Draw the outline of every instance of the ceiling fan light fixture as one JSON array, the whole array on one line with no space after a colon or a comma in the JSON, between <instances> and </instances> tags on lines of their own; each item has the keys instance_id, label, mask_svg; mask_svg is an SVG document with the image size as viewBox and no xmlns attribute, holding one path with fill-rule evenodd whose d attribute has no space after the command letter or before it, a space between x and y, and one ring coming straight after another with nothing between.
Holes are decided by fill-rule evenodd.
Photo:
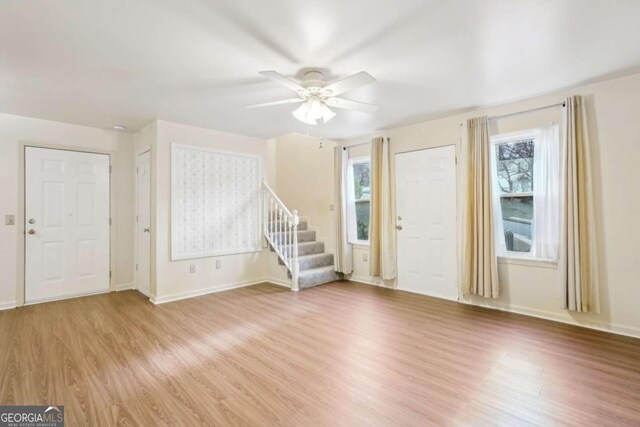
<instances>
[{"instance_id":1,"label":"ceiling fan light fixture","mask_svg":"<svg viewBox=\"0 0 640 427\"><path fill-rule=\"evenodd\" d=\"M324 82L321 71L312 70L306 73L302 82L295 81L275 71L262 71L260 74L295 92L299 96L295 98L250 105L245 107L250 108L266 107L284 104L302 103L292 114L298 121L311 125L316 125L320 121L327 124L336 114L330 107L340 110L360 111L372 114L376 110L377 106L337 97L340 95L365 85L375 82L374 78L366 72L361 72L331 83Z\"/></svg>"},{"instance_id":2,"label":"ceiling fan light fixture","mask_svg":"<svg viewBox=\"0 0 640 427\"><path fill-rule=\"evenodd\" d=\"M310 125L316 125L320 119L324 123L325 123L332 119L337 114L330 109L329 109L325 102L316 96L315 96L310 98L306 101L292 113L297 120Z\"/></svg>"},{"instance_id":3,"label":"ceiling fan light fixture","mask_svg":"<svg viewBox=\"0 0 640 427\"><path fill-rule=\"evenodd\" d=\"M292 115L298 120L306 124L312 125L316 125L317 123L313 116L309 115L310 106L308 102L302 103L302 105L292 112Z\"/></svg>"},{"instance_id":4,"label":"ceiling fan light fixture","mask_svg":"<svg viewBox=\"0 0 640 427\"><path fill-rule=\"evenodd\" d=\"M328 107L324 102L323 105L323 111L322 116L324 124L325 123L331 120L336 114L336 113L329 108Z\"/></svg>"}]
</instances>

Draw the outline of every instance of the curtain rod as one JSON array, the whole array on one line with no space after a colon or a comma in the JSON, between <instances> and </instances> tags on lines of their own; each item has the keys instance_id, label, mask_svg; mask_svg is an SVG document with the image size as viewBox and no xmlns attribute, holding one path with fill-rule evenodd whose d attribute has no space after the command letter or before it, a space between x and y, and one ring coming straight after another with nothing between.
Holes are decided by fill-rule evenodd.
<instances>
[{"instance_id":1,"label":"curtain rod","mask_svg":"<svg viewBox=\"0 0 640 427\"><path fill-rule=\"evenodd\" d=\"M362 142L364 143L360 143L347 146L343 146L343 150L347 150L349 148L355 147L363 145L371 144L371 142Z\"/></svg>"},{"instance_id":2,"label":"curtain rod","mask_svg":"<svg viewBox=\"0 0 640 427\"><path fill-rule=\"evenodd\" d=\"M364 145L371 144L371 141L367 142L365 142L351 145L347 146L343 146L343 150L346 150L350 148L359 146ZM387 142L390 142L390 138L388 137L386 138Z\"/></svg>"},{"instance_id":3,"label":"curtain rod","mask_svg":"<svg viewBox=\"0 0 640 427\"><path fill-rule=\"evenodd\" d=\"M501 114L503 115L490 116L487 120L497 119L498 118L502 118L515 115L519 115L519 114L531 112L554 107L559 106L565 107L565 102L563 101L564 102L534 108L511 113Z\"/></svg>"}]
</instances>

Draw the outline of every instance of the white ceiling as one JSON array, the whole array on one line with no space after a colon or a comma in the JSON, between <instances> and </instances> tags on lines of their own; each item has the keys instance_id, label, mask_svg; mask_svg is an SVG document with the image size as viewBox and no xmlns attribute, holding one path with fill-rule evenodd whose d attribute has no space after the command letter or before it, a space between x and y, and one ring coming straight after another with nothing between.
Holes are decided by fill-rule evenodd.
<instances>
[{"instance_id":1,"label":"white ceiling","mask_svg":"<svg viewBox=\"0 0 640 427\"><path fill-rule=\"evenodd\" d=\"M369 133L377 129L416 122L445 113L539 94L614 74L625 74L640 70L640 0L313 0L53 0L7 0L0 2L0 112L107 128L122 123L134 132L156 118L266 138L307 129L291 116L292 105L250 111L242 106L291 97L291 92L257 75L260 70L276 70L286 75L300 77L303 69L315 66L324 70L330 80L365 70L378 79L376 84L348 93L343 97L381 105L373 116L355 112L342 112L325 127L308 128L311 134L342 139Z\"/></svg>"}]
</instances>

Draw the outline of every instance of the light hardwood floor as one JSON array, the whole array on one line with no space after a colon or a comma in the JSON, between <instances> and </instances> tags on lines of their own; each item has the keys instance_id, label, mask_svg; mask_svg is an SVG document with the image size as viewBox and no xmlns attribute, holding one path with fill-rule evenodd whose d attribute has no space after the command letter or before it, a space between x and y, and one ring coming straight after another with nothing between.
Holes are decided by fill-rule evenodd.
<instances>
[{"instance_id":1,"label":"light hardwood floor","mask_svg":"<svg viewBox=\"0 0 640 427\"><path fill-rule=\"evenodd\" d=\"M640 341L522 316L342 281L295 293L274 285L259 285L158 306L154 306L135 290L25 307L0 313L0 404L64 404L68 425L300 425L304 426L413 425L598 425L640 425Z\"/></svg>"}]
</instances>

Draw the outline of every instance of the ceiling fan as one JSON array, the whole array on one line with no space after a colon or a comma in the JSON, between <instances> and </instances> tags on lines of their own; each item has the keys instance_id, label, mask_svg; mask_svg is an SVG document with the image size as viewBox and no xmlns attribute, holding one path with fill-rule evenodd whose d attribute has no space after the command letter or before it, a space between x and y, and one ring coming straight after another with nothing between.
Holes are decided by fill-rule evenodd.
<instances>
[{"instance_id":1,"label":"ceiling fan","mask_svg":"<svg viewBox=\"0 0 640 427\"><path fill-rule=\"evenodd\" d=\"M320 121L326 123L336 115L329 107L345 110L358 111L372 113L377 110L378 106L336 97L337 96L365 85L375 82L375 78L364 71L332 83L323 82L323 74L319 71L309 71L304 74L304 79L299 83L275 71L261 71L261 75L274 81L297 93L298 97L289 99L258 104L250 105L246 108L255 108L286 104L303 104L291 113L297 120L310 125L316 125Z\"/></svg>"}]
</instances>

